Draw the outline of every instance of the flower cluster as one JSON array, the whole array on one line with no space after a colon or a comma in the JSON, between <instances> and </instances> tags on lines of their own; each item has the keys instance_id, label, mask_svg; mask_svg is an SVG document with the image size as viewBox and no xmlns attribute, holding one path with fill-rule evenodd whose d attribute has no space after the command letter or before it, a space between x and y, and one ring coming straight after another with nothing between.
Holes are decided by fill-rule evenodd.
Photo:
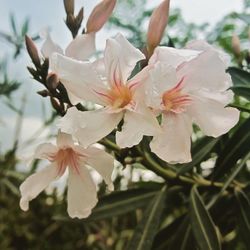
<instances>
[{"instance_id":1,"label":"flower cluster","mask_svg":"<svg viewBox=\"0 0 250 250\"><path fill-rule=\"evenodd\" d=\"M58 126L60 130L57 140L57 147L50 144L39 145L34 158L44 158L50 161L50 165L42 171L31 176L21 185L21 208L27 211L29 201L36 197L50 182L64 173L68 166L69 172L68 195L68 212L70 216L82 218L87 217L97 202L95 186L85 165L95 168L102 176L112 190L111 174L113 169L113 158L102 150L93 147L92 145L116 130L116 144L122 148L131 147L140 143L144 135L152 137L150 144L151 151L163 160L170 163L186 163L192 160L190 152L191 145L192 125L196 123L205 135L217 137L227 132L238 122L239 116L238 110L227 106L233 98L233 94L229 89L232 83L230 76L226 73L227 57L222 53L203 41L194 41L190 43L183 49L178 49L167 47L149 48L154 51L149 58L131 44L121 33L112 38L107 39L103 58L92 61L88 60L95 50L94 40L95 34L91 33L76 37L63 53L62 49L52 41L50 36L46 34L46 40L42 48L42 52L45 57L49 57L51 72L56 75L67 91L70 100L73 105L83 101L87 101L95 104L96 109L89 111L80 111L74 106L68 109L66 115L60 119ZM144 61L148 62L146 66L137 71L134 67ZM152 40L155 36L151 35L147 38ZM74 143L72 137L76 140L78 144Z\"/></svg>"}]
</instances>

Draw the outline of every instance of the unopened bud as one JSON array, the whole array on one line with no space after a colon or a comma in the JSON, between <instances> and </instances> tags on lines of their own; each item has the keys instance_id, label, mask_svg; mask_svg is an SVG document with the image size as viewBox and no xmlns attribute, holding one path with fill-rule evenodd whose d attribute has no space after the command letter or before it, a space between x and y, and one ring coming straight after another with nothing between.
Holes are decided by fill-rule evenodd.
<instances>
[{"instance_id":1,"label":"unopened bud","mask_svg":"<svg viewBox=\"0 0 250 250\"><path fill-rule=\"evenodd\" d=\"M61 108L59 100L53 97L51 97L50 100L52 105L54 109L60 113L61 113L62 109L61 111Z\"/></svg>"},{"instance_id":2,"label":"unopened bud","mask_svg":"<svg viewBox=\"0 0 250 250\"><path fill-rule=\"evenodd\" d=\"M69 29L73 29L75 25L75 18L73 14L68 14L66 19L66 23Z\"/></svg>"},{"instance_id":3,"label":"unopened bud","mask_svg":"<svg viewBox=\"0 0 250 250\"><path fill-rule=\"evenodd\" d=\"M235 55L238 57L241 55L241 50L240 41L239 37L235 34L233 34L232 39L232 49Z\"/></svg>"},{"instance_id":4,"label":"unopened bud","mask_svg":"<svg viewBox=\"0 0 250 250\"><path fill-rule=\"evenodd\" d=\"M39 54L38 56L38 51L34 43L31 38L26 35L25 37L26 47L29 55L32 61L36 67L40 67L41 66L40 61Z\"/></svg>"},{"instance_id":5,"label":"unopened bud","mask_svg":"<svg viewBox=\"0 0 250 250\"><path fill-rule=\"evenodd\" d=\"M74 0L64 0L64 4L65 10L67 14L67 15L72 14L73 16L74 12Z\"/></svg>"},{"instance_id":6,"label":"unopened bud","mask_svg":"<svg viewBox=\"0 0 250 250\"><path fill-rule=\"evenodd\" d=\"M49 94L48 90L44 89L46 90L37 91L37 95L38 94L43 97L47 97L51 95Z\"/></svg>"},{"instance_id":7,"label":"unopened bud","mask_svg":"<svg viewBox=\"0 0 250 250\"><path fill-rule=\"evenodd\" d=\"M28 66L27 68L30 73L33 77L37 75L37 71L33 68Z\"/></svg>"},{"instance_id":8,"label":"unopened bud","mask_svg":"<svg viewBox=\"0 0 250 250\"><path fill-rule=\"evenodd\" d=\"M46 80L46 84L49 89L56 89L59 83L59 79L56 73L49 73Z\"/></svg>"},{"instance_id":9,"label":"unopened bud","mask_svg":"<svg viewBox=\"0 0 250 250\"><path fill-rule=\"evenodd\" d=\"M45 58L41 68L42 70L43 75L47 76L49 67L49 59L47 58Z\"/></svg>"},{"instance_id":10,"label":"unopened bud","mask_svg":"<svg viewBox=\"0 0 250 250\"><path fill-rule=\"evenodd\" d=\"M107 21L111 15L115 6L116 2L116 0L102 0L93 10L89 17L86 25L87 31L87 33L96 32L100 30Z\"/></svg>"},{"instance_id":11,"label":"unopened bud","mask_svg":"<svg viewBox=\"0 0 250 250\"><path fill-rule=\"evenodd\" d=\"M160 44L162 38L164 33L164 31L167 25L169 13L169 8L170 0L164 0L153 12L150 19L149 24L147 36L147 46L149 54L151 55L156 47Z\"/></svg>"},{"instance_id":12,"label":"unopened bud","mask_svg":"<svg viewBox=\"0 0 250 250\"><path fill-rule=\"evenodd\" d=\"M77 16L76 15L76 20L77 26L80 26L82 22L84 15L84 11L83 7L82 7L79 12Z\"/></svg>"}]
</instances>

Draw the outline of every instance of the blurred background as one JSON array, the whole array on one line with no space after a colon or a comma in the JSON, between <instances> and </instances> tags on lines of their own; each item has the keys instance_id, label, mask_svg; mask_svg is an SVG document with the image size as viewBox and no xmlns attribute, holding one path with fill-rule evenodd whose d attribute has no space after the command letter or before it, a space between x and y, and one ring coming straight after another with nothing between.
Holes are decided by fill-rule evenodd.
<instances>
[{"instance_id":1,"label":"blurred background","mask_svg":"<svg viewBox=\"0 0 250 250\"><path fill-rule=\"evenodd\" d=\"M24 45L24 37L26 33L34 39L38 49L41 45L43 40L39 38L39 32L48 27L54 40L64 48L72 40L71 35L64 22L66 16L62 0L44 0L39 2L30 0L0 0L0 100L0 217L0 250L15 249L111 249L124 250L126 241L130 238L132 233L131 229L135 227L137 219L141 216L140 211L130 211L127 216L105 219L112 215L113 211L105 210L105 204L110 204L115 197L103 201L104 209L97 209L97 213L85 222L67 219L66 210L65 196L58 196L56 189L49 189L49 196L44 193L32 203L32 209L26 214L19 209L19 195L18 186L27 174L37 170L40 162L35 162L29 169L23 160L32 153L35 146L42 141L53 138L56 131L55 122L57 117L51 106L50 101L35 93L44 88L32 79L27 69L31 62ZM188 41L196 39L204 39L228 53L231 58L231 66L245 67L242 59L249 51L250 2L246 0L191 0L187 1L173 0L171 4L169 23L161 44L179 48L183 47ZM100 53L105 46L105 40L119 32L124 33L134 45L141 49L145 46L147 26L152 10L162 1L130 0L118 0L113 15L105 26L97 35L97 48ZM146 170L130 179L132 174L130 170L123 173L117 172L115 182L118 190L131 185L135 187L138 180L152 181L152 189L157 188L157 183L162 180ZM99 1L75 0L76 12L84 5L84 25L91 11ZM125 194L124 199L133 197L136 193ZM100 185L100 194L104 194L104 187ZM233 41L239 41L237 50Z\"/></svg>"}]
</instances>

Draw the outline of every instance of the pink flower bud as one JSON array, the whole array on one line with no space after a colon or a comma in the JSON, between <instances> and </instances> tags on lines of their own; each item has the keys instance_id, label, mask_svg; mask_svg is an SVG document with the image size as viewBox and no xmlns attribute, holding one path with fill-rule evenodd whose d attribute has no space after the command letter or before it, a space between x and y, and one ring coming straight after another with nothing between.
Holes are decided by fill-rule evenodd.
<instances>
[{"instance_id":1,"label":"pink flower bud","mask_svg":"<svg viewBox=\"0 0 250 250\"><path fill-rule=\"evenodd\" d=\"M40 61L39 54L38 56L38 51L35 44L34 43L31 38L26 35L25 37L26 47L29 55L31 59L35 66L39 68L41 66Z\"/></svg>"},{"instance_id":2,"label":"pink flower bud","mask_svg":"<svg viewBox=\"0 0 250 250\"><path fill-rule=\"evenodd\" d=\"M65 10L68 16L70 14L73 15L74 15L74 0L64 0L64 4Z\"/></svg>"},{"instance_id":3,"label":"pink flower bud","mask_svg":"<svg viewBox=\"0 0 250 250\"><path fill-rule=\"evenodd\" d=\"M169 13L169 8L170 0L164 0L153 12L150 19L147 36L147 46L149 54L150 55L152 54L154 50L160 43L163 36L164 31L167 25Z\"/></svg>"},{"instance_id":4,"label":"pink flower bud","mask_svg":"<svg viewBox=\"0 0 250 250\"><path fill-rule=\"evenodd\" d=\"M56 74L52 72L50 72L47 76L46 80L46 84L49 89L56 89L59 83L59 79L57 75L58 74Z\"/></svg>"},{"instance_id":5,"label":"pink flower bud","mask_svg":"<svg viewBox=\"0 0 250 250\"><path fill-rule=\"evenodd\" d=\"M232 39L232 49L234 53L236 56L240 56L241 54L241 50L240 41L239 37L235 34L233 34Z\"/></svg>"},{"instance_id":6,"label":"pink flower bud","mask_svg":"<svg viewBox=\"0 0 250 250\"><path fill-rule=\"evenodd\" d=\"M116 0L102 0L93 10L89 17L86 25L87 33L96 32L100 30L107 21L112 13L116 3Z\"/></svg>"}]
</instances>

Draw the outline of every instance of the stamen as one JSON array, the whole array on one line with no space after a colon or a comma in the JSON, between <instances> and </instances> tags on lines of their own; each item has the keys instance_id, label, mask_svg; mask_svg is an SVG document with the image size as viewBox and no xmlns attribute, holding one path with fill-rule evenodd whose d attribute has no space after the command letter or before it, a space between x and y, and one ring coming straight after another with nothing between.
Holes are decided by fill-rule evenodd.
<instances>
[{"instance_id":1,"label":"stamen","mask_svg":"<svg viewBox=\"0 0 250 250\"><path fill-rule=\"evenodd\" d=\"M186 106L190 105L190 104L192 100L190 96L186 94L182 94L182 90L184 83L184 77L183 77L176 86L169 90L164 93L162 97L162 101L163 109L166 111L168 111L176 113L180 113L185 111L186 107Z\"/></svg>"},{"instance_id":2,"label":"stamen","mask_svg":"<svg viewBox=\"0 0 250 250\"><path fill-rule=\"evenodd\" d=\"M58 168L58 174L59 176L63 175L67 167L69 167L73 169L77 174L80 174L79 168L80 166L80 157L84 157L85 156L76 152L71 148L64 148L66 149L61 149L52 157L50 158L53 160L51 161L56 163Z\"/></svg>"}]
</instances>

